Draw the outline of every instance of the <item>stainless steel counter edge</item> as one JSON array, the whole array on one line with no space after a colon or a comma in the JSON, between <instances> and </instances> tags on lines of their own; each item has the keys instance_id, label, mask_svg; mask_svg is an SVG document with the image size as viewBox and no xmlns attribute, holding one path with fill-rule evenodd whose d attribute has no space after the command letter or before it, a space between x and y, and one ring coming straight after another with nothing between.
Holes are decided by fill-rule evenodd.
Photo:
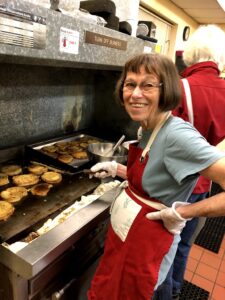
<instances>
[{"instance_id":1,"label":"stainless steel counter edge","mask_svg":"<svg viewBox=\"0 0 225 300\"><path fill-rule=\"evenodd\" d=\"M92 228L101 221L107 218L110 204L111 197L110 194L115 193L115 188L113 190L100 197L100 198L79 211L57 226L45 234L39 237L22 249L16 253L14 253L0 244L0 263L1 263L24 278L29 279L36 275L46 267L84 235Z\"/></svg>"}]
</instances>

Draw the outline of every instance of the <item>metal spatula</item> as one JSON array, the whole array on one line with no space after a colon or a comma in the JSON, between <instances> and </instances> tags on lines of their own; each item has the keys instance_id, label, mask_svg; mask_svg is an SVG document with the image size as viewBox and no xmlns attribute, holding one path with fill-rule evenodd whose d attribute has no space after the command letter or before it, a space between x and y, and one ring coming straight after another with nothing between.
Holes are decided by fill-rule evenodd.
<instances>
[{"instance_id":1,"label":"metal spatula","mask_svg":"<svg viewBox=\"0 0 225 300\"><path fill-rule=\"evenodd\" d=\"M122 135L120 139L118 141L114 146L112 149L106 151L103 155L103 156L108 157L112 157L114 153L118 148L121 144L125 138L125 135Z\"/></svg>"}]
</instances>

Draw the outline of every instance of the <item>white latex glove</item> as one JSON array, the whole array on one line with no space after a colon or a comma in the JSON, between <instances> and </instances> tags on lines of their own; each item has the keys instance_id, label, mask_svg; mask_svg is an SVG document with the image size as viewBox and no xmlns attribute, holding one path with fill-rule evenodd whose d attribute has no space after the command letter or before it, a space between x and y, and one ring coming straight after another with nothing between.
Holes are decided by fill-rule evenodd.
<instances>
[{"instance_id":1,"label":"white latex glove","mask_svg":"<svg viewBox=\"0 0 225 300\"><path fill-rule=\"evenodd\" d=\"M182 218L178 212L176 210L177 207L185 205L186 205L190 204L186 202L174 202L172 206L173 207L163 209L160 211L149 213L145 216L150 220L162 220L165 228L171 233L174 234L180 234L182 230L185 226L187 221L191 219L186 219Z\"/></svg>"},{"instance_id":2,"label":"white latex glove","mask_svg":"<svg viewBox=\"0 0 225 300\"><path fill-rule=\"evenodd\" d=\"M117 165L118 165L116 161L108 161L104 162L98 163L93 166L92 165L91 171L95 173L89 177L93 177L92 176L99 178L103 178L102 179L110 176L115 177L117 173Z\"/></svg>"}]
</instances>

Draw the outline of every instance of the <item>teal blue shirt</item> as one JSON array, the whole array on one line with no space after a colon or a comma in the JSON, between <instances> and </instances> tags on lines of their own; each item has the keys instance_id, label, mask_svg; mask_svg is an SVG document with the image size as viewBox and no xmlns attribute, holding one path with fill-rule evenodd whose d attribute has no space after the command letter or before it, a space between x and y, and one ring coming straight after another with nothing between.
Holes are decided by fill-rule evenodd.
<instances>
[{"instance_id":1,"label":"teal blue shirt","mask_svg":"<svg viewBox=\"0 0 225 300\"><path fill-rule=\"evenodd\" d=\"M208 167L219 159L225 156L225 154L209 144L191 124L177 117L170 117L161 129L153 143L149 152L149 159L144 171L142 179L142 186L149 196L158 199L166 205L171 206L174 201L187 201L192 192L198 178L200 171ZM142 139L139 144L139 147L144 148L152 132L150 131L143 131Z\"/></svg>"}]
</instances>

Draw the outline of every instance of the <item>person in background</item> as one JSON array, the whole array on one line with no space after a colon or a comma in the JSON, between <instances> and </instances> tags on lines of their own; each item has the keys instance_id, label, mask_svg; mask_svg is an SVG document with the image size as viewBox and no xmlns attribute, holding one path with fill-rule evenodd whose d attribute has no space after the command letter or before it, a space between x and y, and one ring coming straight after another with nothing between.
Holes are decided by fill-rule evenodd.
<instances>
[{"instance_id":1,"label":"person in background","mask_svg":"<svg viewBox=\"0 0 225 300\"><path fill-rule=\"evenodd\" d=\"M212 145L217 145L225 136L225 124L224 120L225 112L225 81L220 78L220 74L225 65L225 31L214 25L205 25L198 28L192 35L186 45L183 55L183 61L187 67L182 71L181 76L187 79L189 85L193 110L193 125L206 139ZM158 290L158 296L154 299L167 300L164 296L166 289L173 289L173 299L179 299L179 295L182 287L187 261L188 255L195 238L203 227L205 219L194 218L187 223L181 234L181 240L179 244L173 265L164 284ZM187 202L193 203L199 201L208 197L211 183L207 178L200 177L194 190ZM180 117L186 121L190 121L187 103L187 93L183 87L183 96L181 104L173 111L173 115Z\"/></svg>"},{"instance_id":2,"label":"person in background","mask_svg":"<svg viewBox=\"0 0 225 300\"><path fill-rule=\"evenodd\" d=\"M88 295L88 300L123 300L152 299L154 292L164 281L173 261L180 238L180 233L186 220L179 215L176 210L181 206L186 205L198 178L200 174L216 182L225 188L225 153L210 145L194 127L180 118L171 115L171 111L178 105L182 95L179 76L175 66L171 59L163 55L157 54L141 54L127 61L117 85L116 94L132 120L139 122L143 129L141 140L136 144L130 144L127 166L122 165L114 161L98 163L91 168L95 177L101 178L118 176L127 180L122 183L120 195L116 196L111 206L110 222L105 244L104 252L91 283ZM165 227L162 221L150 220L149 214L158 211L162 211L172 207L172 216L180 222ZM218 197L225 202L225 194L213 196L216 202Z\"/></svg>"}]
</instances>

